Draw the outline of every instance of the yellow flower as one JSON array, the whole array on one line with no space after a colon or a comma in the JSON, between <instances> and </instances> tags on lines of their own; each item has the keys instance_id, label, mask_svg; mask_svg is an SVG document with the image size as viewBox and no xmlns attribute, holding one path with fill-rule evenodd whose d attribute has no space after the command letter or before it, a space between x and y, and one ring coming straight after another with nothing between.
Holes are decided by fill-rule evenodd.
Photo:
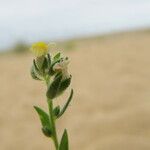
<instances>
[{"instance_id":1,"label":"yellow flower","mask_svg":"<svg viewBox=\"0 0 150 150\"><path fill-rule=\"evenodd\" d=\"M39 57L47 54L48 52L48 45L46 43L42 42L38 42L34 44L33 44L31 48L31 51L36 55L34 56Z\"/></svg>"}]
</instances>

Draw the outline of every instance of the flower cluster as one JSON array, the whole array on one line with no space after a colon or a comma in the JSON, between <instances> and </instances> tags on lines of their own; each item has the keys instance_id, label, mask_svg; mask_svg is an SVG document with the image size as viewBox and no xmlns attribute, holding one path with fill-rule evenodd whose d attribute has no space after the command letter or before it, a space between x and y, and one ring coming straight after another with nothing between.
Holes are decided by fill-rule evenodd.
<instances>
[{"instance_id":1,"label":"flower cluster","mask_svg":"<svg viewBox=\"0 0 150 150\"><path fill-rule=\"evenodd\" d=\"M32 45L31 50L34 54L37 57L33 60L33 64L31 68L31 75L33 79L43 81L46 83L47 87L46 95L47 99L48 107L49 111L48 113L43 110L39 107L35 106L34 107L38 114L41 122L42 127L42 131L44 135L52 139L54 143L56 150L69 150L68 137L67 130L64 130L64 131L60 144L57 137L57 133L55 123L56 119L60 118L64 113L68 107L71 100L73 96L73 91L72 89L69 97L66 102L62 108L59 105L53 108L53 99L54 99L62 94L69 86L70 85L72 76L68 73L68 67L69 61L68 57L63 57L60 52L53 56L48 53L50 48L51 44L47 44L43 42L39 42Z\"/></svg>"},{"instance_id":2,"label":"flower cluster","mask_svg":"<svg viewBox=\"0 0 150 150\"><path fill-rule=\"evenodd\" d=\"M31 69L31 76L36 80L43 80L47 82L48 84L47 97L51 99L53 99L65 91L65 90L70 84L71 80L71 76L68 72L68 67L69 61L68 57L63 57L62 58L61 53L57 53L53 58L48 52L49 46L43 42L39 42L32 45L31 51L36 55L36 59L33 60L33 65Z\"/></svg>"}]
</instances>

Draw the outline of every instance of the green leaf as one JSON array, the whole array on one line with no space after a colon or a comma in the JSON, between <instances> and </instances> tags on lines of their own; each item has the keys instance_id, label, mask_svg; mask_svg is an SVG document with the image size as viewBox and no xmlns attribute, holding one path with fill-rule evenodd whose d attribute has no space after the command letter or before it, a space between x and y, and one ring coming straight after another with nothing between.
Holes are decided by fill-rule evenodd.
<instances>
[{"instance_id":1,"label":"green leaf","mask_svg":"<svg viewBox=\"0 0 150 150\"><path fill-rule=\"evenodd\" d=\"M55 73L55 71L53 70L53 66L60 61L61 57L61 53L60 52L58 53L53 57L53 61L52 61L49 71L49 73L52 77Z\"/></svg>"},{"instance_id":2,"label":"green leaf","mask_svg":"<svg viewBox=\"0 0 150 150\"><path fill-rule=\"evenodd\" d=\"M47 54L48 67L50 68L51 64L51 58L50 54Z\"/></svg>"},{"instance_id":3,"label":"green leaf","mask_svg":"<svg viewBox=\"0 0 150 150\"><path fill-rule=\"evenodd\" d=\"M41 80L40 77L39 79L34 70L34 66L32 66L31 69L30 73L31 73L32 78L36 80Z\"/></svg>"},{"instance_id":4,"label":"green leaf","mask_svg":"<svg viewBox=\"0 0 150 150\"><path fill-rule=\"evenodd\" d=\"M57 118L58 114L59 116L60 110L60 106L59 105L55 107L53 111L54 116Z\"/></svg>"},{"instance_id":5,"label":"green leaf","mask_svg":"<svg viewBox=\"0 0 150 150\"><path fill-rule=\"evenodd\" d=\"M49 128L45 127L42 127L42 130L43 134L47 137L51 137L52 135L52 133Z\"/></svg>"},{"instance_id":6,"label":"green leaf","mask_svg":"<svg viewBox=\"0 0 150 150\"><path fill-rule=\"evenodd\" d=\"M57 96L57 94L60 84L62 77L62 75L59 75L58 77L54 79L54 80L49 86L46 94L48 98L53 99Z\"/></svg>"},{"instance_id":7,"label":"green leaf","mask_svg":"<svg viewBox=\"0 0 150 150\"><path fill-rule=\"evenodd\" d=\"M34 72L37 77L41 79L42 75L36 63L35 58L33 61Z\"/></svg>"},{"instance_id":8,"label":"green leaf","mask_svg":"<svg viewBox=\"0 0 150 150\"><path fill-rule=\"evenodd\" d=\"M71 82L71 77L72 79L71 75L70 77L62 81L61 81L59 89L58 93L59 91L59 95L60 94L68 88Z\"/></svg>"},{"instance_id":9,"label":"green leaf","mask_svg":"<svg viewBox=\"0 0 150 150\"><path fill-rule=\"evenodd\" d=\"M60 61L59 59L57 60L52 62L50 67L49 70L49 75L53 76L55 73L54 69L53 71L53 66Z\"/></svg>"},{"instance_id":10,"label":"green leaf","mask_svg":"<svg viewBox=\"0 0 150 150\"><path fill-rule=\"evenodd\" d=\"M69 97L66 103L63 108L60 112L58 116L56 117L59 118L64 114L64 113L68 107L72 99L73 95L73 89L72 89Z\"/></svg>"},{"instance_id":11,"label":"green leaf","mask_svg":"<svg viewBox=\"0 0 150 150\"><path fill-rule=\"evenodd\" d=\"M56 61L60 59L61 53L60 52L56 54L53 59L55 60L53 61Z\"/></svg>"},{"instance_id":12,"label":"green leaf","mask_svg":"<svg viewBox=\"0 0 150 150\"><path fill-rule=\"evenodd\" d=\"M33 61L33 65L36 71L39 72L39 70L36 64L35 58Z\"/></svg>"},{"instance_id":13,"label":"green leaf","mask_svg":"<svg viewBox=\"0 0 150 150\"><path fill-rule=\"evenodd\" d=\"M50 123L48 114L40 108L36 106L34 106L34 107L38 114L41 121L42 126L45 128L45 127L49 129L50 129L51 126Z\"/></svg>"},{"instance_id":14,"label":"green leaf","mask_svg":"<svg viewBox=\"0 0 150 150\"><path fill-rule=\"evenodd\" d=\"M45 69L48 69L48 61L46 57L45 57L43 61L42 68L43 71L45 71Z\"/></svg>"},{"instance_id":15,"label":"green leaf","mask_svg":"<svg viewBox=\"0 0 150 150\"><path fill-rule=\"evenodd\" d=\"M60 145L59 150L69 150L68 136L67 131L66 129L65 129L62 137Z\"/></svg>"}]
</instances>

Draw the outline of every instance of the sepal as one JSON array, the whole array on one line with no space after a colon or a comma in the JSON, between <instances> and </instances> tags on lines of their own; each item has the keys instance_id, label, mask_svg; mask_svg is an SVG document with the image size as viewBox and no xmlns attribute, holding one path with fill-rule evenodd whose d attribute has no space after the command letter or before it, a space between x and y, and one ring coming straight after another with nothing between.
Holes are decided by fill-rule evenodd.
<instances>
[{"instance_id":1,"label":"sepal","mask_svg":"<svg viewBox=\"0 0 150 150\"><path fill-rule=\"evenodd\" d=\"M42 70L45 59L45 56L43 55L41 56L36 58L36 63L38 67L39 70Z\"/></svg>"},{"instance_id":2,"label":"sepal","mask_svg":"<svg viewBox=\"0 0 150 150\"><path fill-rule=\"evenodd\" d=\"M30 73L33 79L38 80L42 80L36 75L35 70L33 65L31 68L31 69Z\"/></svg>"},{"instance_id":3,"label":"sepal","mask_svg":"<svg viewBox=\"0 0 150 150\"><path fill-rule=\"evenodd\" d=\"M38 67L36 63L36 60L34 58L33 62L33 66L35 75L40 79L42 79L42 74Z\"/></svg>"},{"instance_id":4,"label":"sepal","mask_svg":"<svg viewBox=\"0 0 150 150\"><path fill-rule=\"evenodd\" d=\"M61 54L59 51L54 57L53 60L55 61L60 60Z\"/></svg>"},{"instance_id":5,"label":"sepal","mask_svg":"<svg viewBox=\"0 0 150 150\"><path fill-rule=\"evenodd\" d=\"M50 54L47 54L48 67L49 69L51 65L51 58Z\"/></svg>"},{"instance_id":6,"label":"sepal","mask_svg":"<svg viewBox=\"0 0 150 150\"><path fill-rule=\"evenodd\" d=\"M56 75L54 74L56 73L53 69L54 65L60 61L59 58L58 60L54 60L51 65L49 69L49 72L48 72L50 76Z\"/></svg>"},{"instance_id":7,"label":"sepal","mask_svg":"<svg viewBox=\"0 0 150 150\"><path fill-rule=\"evenodd\" d=\"M53 70L53 66L61 60L61 53L60 52L58 53L53 57L53 62L52 60L51 65L49 69L49 75L53 76L56 72Z\"/></svg>"},{"instance_id":8,"label":"sepal","mask_svg":"<svg viewBox=\"0 0 150 150\"><path fill-rule=\"evenodd\" d=\"M49 63L48 65L48 60L45 56L43 63L42 68L41 68L44 74L45 72L46 74L47 69L48 71L48 67Z\"/></svg>"},{"instance_id":9,"label":"sepal","mask_svg":"<svg viewBox=\"0 0 150 150\"><path fill-rule=\"evenodd\" d=\"M51 65L51 59L49 54L45 55L47 56L43 56L36 58L35 64L36 64L39 71L42 76L43 76L49 72L49 69Z\"/></svg>"}]
</instances>

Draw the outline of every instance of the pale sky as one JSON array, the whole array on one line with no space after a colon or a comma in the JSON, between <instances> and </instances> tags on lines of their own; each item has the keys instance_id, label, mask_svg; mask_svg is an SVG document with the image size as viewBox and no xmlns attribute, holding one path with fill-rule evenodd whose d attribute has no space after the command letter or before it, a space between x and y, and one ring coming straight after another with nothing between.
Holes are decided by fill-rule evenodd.
<instances>
[{"instance_id":1,"label":"pale sky","mask_svg":"<svg viewBox=\"0 0 150 150\"><path fill-rule=\"evenodd\" d=\"M110 32L121 31L132 29L147 27L150 27L150 0L4 0L0 0L0 48L6 48L12 45L18 41L22 40L28 43L44 40L54 41L58 39L71 38L81 36L92 35L96 34L97 35Z\"/></svg>"}]
</instances>

